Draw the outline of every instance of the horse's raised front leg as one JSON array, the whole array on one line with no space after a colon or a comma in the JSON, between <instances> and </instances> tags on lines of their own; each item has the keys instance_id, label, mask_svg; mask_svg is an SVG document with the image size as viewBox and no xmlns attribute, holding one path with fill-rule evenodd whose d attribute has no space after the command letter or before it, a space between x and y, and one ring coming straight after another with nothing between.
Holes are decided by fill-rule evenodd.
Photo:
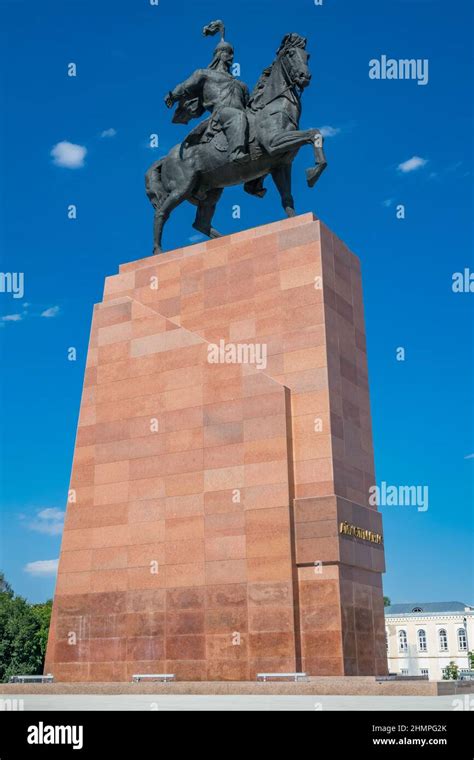
<instances>
[{"instance_id":1,"label":"horse's raised front leg","mask_svg":"<svg viewBox=\"0 0 474 760\"><path fill-rule=\"evenodd\" d=\"M303 130L285 129L281 131L273 132L269 134L264 132L261 139L261 143L269 155L273 157L278 155L297 150L304 145L314 143L315 132L319 130Z\"/></svg>"},{"instance_id":2,"label":"horse's raised front leg","mask_svg":"<svg viewBox=\"0 0 474 760\"><path fill-rule=\"evenodd\" d=\"M327 166L327 162L323 147L324 138L319 130L314 129L315 134L313 140L314 155L316 166L306 170L307 185L312 188L324 170Z\"/></svg>"},{"instance_id":3,"label":"horse's raised front leg","mask_svg":"<svg viewBox=\"0 0 474 760\"><path fill-rule=\"evenodd\" d=\"M271 119L266 119L260 123L259 128L260 142L272 157L292 150L296 151L305 144L312 144L316 165L306 170L307 184L312 187L326 167L327 163L323 148L323 137L319 129L299 130L294 130L291 124L284 113L272 115ZM275 130L275 120L279 128Z\"/></svg>"},{"instance_id":4,"label":"horse's raised front leg","mask_svg":"<svg viewBox=\"0 0 474 760\"><path fill-rule=\"evenodd\" d=\"M291 164L285 164L277 167L271 171L271 175L280 194L282 205L288 217L295 216L294 200L291 191Z\"/></svg>"}]
</instances>

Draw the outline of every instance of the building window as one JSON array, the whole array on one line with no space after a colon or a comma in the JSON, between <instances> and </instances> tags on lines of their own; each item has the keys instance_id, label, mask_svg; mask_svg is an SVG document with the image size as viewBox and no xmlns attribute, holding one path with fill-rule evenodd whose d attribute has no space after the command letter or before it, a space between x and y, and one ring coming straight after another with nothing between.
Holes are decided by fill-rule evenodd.
<instances>
[{"instance_id":1,"label":"building window","mask_svg":"<svg viewBox=\"0 0 474 760\"><path fill-rule=\"evenodd\" d=\"M416 607L412 609L412 612L415 613L421 612L423 611L422 608L418 607Z\"/></svg>"},{"instance_id":2,"label":"building window","mask_svg":"<svg viewBox=\"0 0 474 760\"><path fill-rule=\"evenodd\" d=\"M409 671L407 670L409 669L402 669L401 668L400 673L403 676L407 676Z\"/></svg>"},{"instance_id":3,"label":"building window","mask_svg":"<svg viewBox=\"0 0 474 760\"><path fill-rule=\"evenodd\" d=\"M408 650L407 635L406 630L403 629L399 631L398 636L399 652L407 652Z\"/></svg>"},{"instance_id":4,"label":"building window","mask_svg":"<svg viewBox=\"0 0 474 760\"><path fill-rule=\"evenodd\" d=\"M467 651L467 639L466 632L465 628L459 628L457 632L458 647L459 651Z\"/></svg>"},{"instance_id":5,"label":"building window","mask_svg":"<svg viewBox=\"0 0 474 760\"><path fill-rule=\"evenodd\" d=\"M447 631L444 629L440 629L438 633L439 639L439 647L440 651L448 651L448 642Z\"/></svg>"},{"instance_id":6,"label":"building window","mask_svg":"<svg viewBox=\"0 0 474 760\"><path fill-rule=\"evenodd\" d=\"M425 677L429 677L429 669L425 668L421 668L420 671L420 675Z\"/></svg>"},{"instance_id":7,"label":"building window","mask_svg":"<svg viewBox=\"0 0 474 760\"><path fill-rule=\"evenodd\" d=\"M423 629L419 629L417 633L418 641L418 651L421 652L426 652L427 650L427 646L426 631Z\"/></svg>"}]
</instances>

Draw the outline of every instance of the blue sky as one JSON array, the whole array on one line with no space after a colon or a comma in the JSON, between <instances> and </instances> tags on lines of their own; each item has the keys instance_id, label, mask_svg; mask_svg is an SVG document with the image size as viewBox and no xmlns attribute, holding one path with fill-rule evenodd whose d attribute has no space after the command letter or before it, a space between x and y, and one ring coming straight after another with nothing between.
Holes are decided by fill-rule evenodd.
<instances>
[{"instance_id":1,"label":"blue sky","mask_svg":"<svg viewBox=\"0 0 474 760\"><path fill-rule=\"evenodd\" d=\"M383 586L393 602L454 599L473 603L472 520L473 424L472 293L452 293L452 275L472 264L472 4L470 0L358 0L324 0L320 7L311 0L241 0L237 3L160 0L158 8L145 0L0 0L0 270L25 273L24 299L0 292L1 389L1 507L0 565L18 593L39 602L53 593L55 577L33 564L59 557L61 521L67 494L92 307L101 297L104 277L117 271L119 263L151 255L152 210L143 191L143 175L149 164L182 138L186 128L170 124L171 114L162 103L165 93L197 68L209 63L216 40L202 38L200 28L215 18L223 18L241 68L241 78L252 87L286 32L296 31L308 37L313 80L305 95L301 127L333 127L326 143L329 166L316 188L308 190L303 171L312 161L310 148L301 150L293 169L295 201L299 212L313 211L362 258L377 479L395 485L429 485L429 509L423 513L412 507L383 507L387 568ZM239 188L226 189L215 218L216 226L225 234L272 221L283 215L271 183L265 199L251 198ZM429 60L429 83L422 87L412 80L371 80L368 61L383 56ZM185 204L175 212L164 233L167 249L190 243L194 208ZM64 140L87 149L82 167L55 166L50 150ZM147 146L150 133L158 133L161 147L154 151ZM69 204L77 205L77 220L66 218ZM396 204L405 204L405 220L396 219ZM241 219L232 219L232 204L241 204ZM77 77L66 76L70 61L77 64ZM70 346L77 348L77 362L66 359ZM395 351L405 347L405 362L396 361Z\"/></svg>"}]
</instances>

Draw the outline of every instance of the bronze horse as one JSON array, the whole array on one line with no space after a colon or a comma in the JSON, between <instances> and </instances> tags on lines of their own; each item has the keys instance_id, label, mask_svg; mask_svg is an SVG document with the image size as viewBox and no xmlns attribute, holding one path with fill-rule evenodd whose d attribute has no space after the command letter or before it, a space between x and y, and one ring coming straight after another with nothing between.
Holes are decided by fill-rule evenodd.
<instances>
[{"instance_id":1,"label":"bronze horse","mask_svg":"<svg viewBox=\"0 0 474 760\"><path fill-rule=\"evenodd\" d=\"M300 147L306 144L313 144L315 165L306 170L307 185L312 188L327 165L323 147L323 137L318 129L298 130L301 111L301 94L310 82L311 76L308 65L309 55L306 50L306 40L297 34L285 35L273 65L264 70L252 94L246 111L249 127L249 144L250 160L245 164L237 164L230 161L227 148L227 142L222 132L213 133L209 131L209 119L192 132L184 142L173 147L167 156L153 163L146 173L146 192L155 210L154 231L154 254L161 253L163 227L171 212L186 199L198 207L193 228L212 238L221 236L211 225L217 203L225 187L244 183L244 190L261 198L267 192L263 186L263 179L270 173L280 194L283 207L288 217L295 215L294 202L291 190L291 165ZM206 132L209 136L205 142Z\"/></svg>"}]
</instances>

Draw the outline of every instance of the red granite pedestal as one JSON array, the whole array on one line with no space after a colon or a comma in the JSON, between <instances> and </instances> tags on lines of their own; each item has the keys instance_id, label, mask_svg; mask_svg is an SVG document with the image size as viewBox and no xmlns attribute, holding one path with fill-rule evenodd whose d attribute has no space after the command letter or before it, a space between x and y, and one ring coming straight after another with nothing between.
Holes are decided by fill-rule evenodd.
<instances>
[{"instance_id":1,"label":"red granite pedestal","mask_svg":"<svg viewBox=\"0 0 474 760\"><path fill-rule=\"evenodd\" d=\"M305 671L311 675L371 675L387 673L381 574L385 564L380 515L367 499L374 475L360 262L324 224L308 214L122 265L118 275L106 278L104 298L94 312L45 670L61 681L129 681L133 673L175 673L179 680L249 680L259 672ZM258 365L243 361L257 346ZM212 362L214 346L220 347L220 361Z\"/></svg>"}]
</instances>

